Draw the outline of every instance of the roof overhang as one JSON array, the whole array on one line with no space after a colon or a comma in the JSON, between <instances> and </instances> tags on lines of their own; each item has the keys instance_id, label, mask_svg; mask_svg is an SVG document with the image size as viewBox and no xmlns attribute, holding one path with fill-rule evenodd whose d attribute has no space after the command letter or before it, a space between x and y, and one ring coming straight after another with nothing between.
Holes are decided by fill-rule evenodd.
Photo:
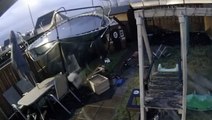
<instances>
[{"instance_id":1,"label":"roof overhang","mask_svg":"<svg viewBox=\"0 0 212 120\"><path fill-rule=\"evenodd\" d=\"M112 6L110 15L115 15L123 13L127 13L127 12L130 8L130 6L129 5L125 5L123 6L113 7Z\"/></svg>"},{"instance_id":2,"label":"roof overhang","mask_svg":"<svg viewBox=\"0 0 212 120\"><path fill-rule=\"evenodd\" d=\"M14 3L18 0L0 0L0 18Z\"/></svg>"},{"instance_id":3,"label":"roof overhang","mask_svg":"<svg viewBox=\"0 0 212 120\"><path fill-rule=\"evenodd\" d=\"M184 5L188 4L186 5L193 4L212 4L212 0L166 0L162 1L158 0L160 1L156 0L153 0L149 1L145 1L134 3L129 4L131 5L133 9L139 9L153 7L161 6L165 6L180 5Z\"/></svg>"}]
</instances>

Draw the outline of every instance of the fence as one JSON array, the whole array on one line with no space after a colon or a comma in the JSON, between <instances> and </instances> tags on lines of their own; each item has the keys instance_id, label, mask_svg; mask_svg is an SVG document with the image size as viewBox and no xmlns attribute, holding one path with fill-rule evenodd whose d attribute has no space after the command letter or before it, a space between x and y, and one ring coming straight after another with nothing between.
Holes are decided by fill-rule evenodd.
<instances>
[{"instance_id":1,"label":"fence","mask_svg":"<svg viewBox=\"0 0 212 120\"><path fill-rule=\"evenodd\" d=\"M179 31L180 27L179 29L179 21L177 17L173 16L174 17L161 17L153 18L149 18L145 21L147 21L147 25L156 26L160 28L172 31ZM204 31L204 17L201 17L193 16L188 18L189 22L189 28L190 32Z\"/></svg>"},{"instance_id":2,"label":"fence","mask_svg":"<svg viewBox=\"0 0 212 120\"><path fill-rule=\"evenodd\" d=\"M4 65L4 66L0 68L0 106L4 112L5 113L8 115L9 114L12 112L12 107L7 102L3 96L4 91L5 91L11 86L15 84L18 80L19 79L17 74L15 70L14 71L11 65L11 62L8 62L8 63Z\"/></svg>"},{"instance_id":3,"label":"fence","mask_svg":"<svg viewBox=\"0 0 212 120\"><path fill-rule=\"evenodd\" d=\"M3 96L4 91L5 91L11 86L17 87L13 85L18 81L19 81L20 78L19 78L17 73L13 68L10 60L7 60L6 64L3 65L0 69L0 110L1 108L0 114L4 115L4 113L5 113L8 117L13 111L13 110L11 106L5 99ZM49 76L45 75L45 76L39 72L40 67L35 63L27 57L25 57L27 60L33 73L35 74L35 76L38 81L36 82L41 82L40 80L44 79L45 78ZM1 112L5 112L3 113Z\"/></svg>"}]
</instances>

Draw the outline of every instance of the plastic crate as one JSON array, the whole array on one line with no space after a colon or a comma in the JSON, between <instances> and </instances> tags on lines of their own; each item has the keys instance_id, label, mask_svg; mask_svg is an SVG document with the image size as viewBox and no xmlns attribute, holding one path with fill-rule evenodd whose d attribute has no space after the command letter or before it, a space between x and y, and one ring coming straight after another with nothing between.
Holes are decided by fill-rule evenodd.
<instances>
[{"instance_id":1,"label":"plastic crate","mask_svg":"<svg viewBox=\"0 0 212 120\"><path fill-rule=\"evenodd\" d=\"M97 75L92 76L89 80L90 85L92 90L93 90L93 92L99 95L101 94L110 88L109 82L108 78L99 74L95 74Z\"/></svg>"}]
</instances>

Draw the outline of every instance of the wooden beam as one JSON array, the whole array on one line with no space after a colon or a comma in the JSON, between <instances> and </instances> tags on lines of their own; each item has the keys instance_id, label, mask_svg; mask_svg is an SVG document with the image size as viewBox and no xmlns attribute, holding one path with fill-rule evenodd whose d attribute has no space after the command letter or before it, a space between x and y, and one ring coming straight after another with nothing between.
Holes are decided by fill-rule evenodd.
<instances>
[{"instance_id":1,"label":"wooden beam","mask_svg":"<svg viewBox=\"0 0 212 120\"><path fill-rule=\"evenodd\" d=\"M141 16L146 18L153 17L160 17L177 16L183 15L190 16L212 16L212 8L190 8L182 7L179 7L175 8L159 8L143 10L138 10L134 12L138 14Z\"/></svg>"},{"instance_id":2,"label":"wooden beam","mask_svg":"<svg viewBox=\"0 0 212 120\"><path fill-rule=\"evenodd\" d=\"M145 25L144 18L141 18L141 23L142 21L141 28L141 33L139 34L142 34L144 41L145 47L146 49L149 62L150 65L152 62L152 52L151 51L149 42L146 29Z\"/></svg>"},{"instance_id":3,"label":"wooden beam","mask_svg":"<svg viewBox=\"0 0 212 120\"><path fill-rule=\"evenodd\" d=\"M183 95L182 106L183 110L182 115L182 120L186 120L186 104L187 88L187 37L188 39L187 35L188 37L187 30L188 30L187 25L188 24L187 21L187 16L182 15L178 17L179 19L180 26L181 42L181 58L182 62L181 60L182 66L182 72L183 88Z\"/></svg>"},{"instance_id":4,"label":"wooden beam","mask_svg":"<svg viewBox=\"0 0 212 120\"><path fill-rule=\"evenodd\" d=\"M143 40L141 32L142 32L142 24L144 24L140 16L138 15L140 14L135 14L137 28L138 46L139 62L139 80L140 96L140 118L141 120L145 120L145 115L144 100L144 80L143 82L144 74L144 63L143 48Z\"/></svg>"},{"instance_id":5,"label":"wooden beam","mask_svg":"<svg viewBox=\"0 0 212 120\"><path fill-rule=\"evenodd\" d=\"M130 5L131 5L133 9L140 9L152 7L164 6L177 5L182 5L197 4L208 4L212 3L212 1L210 0L155 0L147 1L149 0L145 0L140 2L134 3L130 3Z\"/></svg>"}]
</instances>

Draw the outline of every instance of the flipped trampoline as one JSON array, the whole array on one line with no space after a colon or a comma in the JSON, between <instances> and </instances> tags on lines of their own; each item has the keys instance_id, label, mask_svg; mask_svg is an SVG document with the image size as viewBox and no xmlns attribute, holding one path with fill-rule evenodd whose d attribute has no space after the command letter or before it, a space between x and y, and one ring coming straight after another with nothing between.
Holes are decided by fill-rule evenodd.
<instances>
[{"instance_id":1,"label":"flipped trampoline","mask_svg":"<svg viewBox=\"0 0 212 120\"><path fill-rule=\"evenodd\" d=\"M104 46L101 40L106 32L108 28L110 23L110 19L106 16L105 17L104 12L102 15L95 12L89 12L91 13L86 13L82 14L72 17L67 17L67 19L61 21L57 23L56 18L55 21L56 25L49 30L42 36L35 41L27 48L27 53L28 51L29 55L33 61L40 61L42 66L51 66L53 65L48 65L46 64L51 64L51 60L54 64L60 64L61 67L61 63L58 63L63 59L64 59L67 64L68 60L68 56L74 55L79 63L80 64L84 64L82 63L87 61L86 60L90 59L91 53L98 50L91 50L94 48L92 47L101 48ZM55 14L77 10L95 8L99 8L104 9L100 6L93 6L95 7L90 7L73 9L61 11L59 11ZM60 69L55 73L59 72ZM63 58L61 58L61 54L62 56Z\"/></svg>"}]
</instances>

